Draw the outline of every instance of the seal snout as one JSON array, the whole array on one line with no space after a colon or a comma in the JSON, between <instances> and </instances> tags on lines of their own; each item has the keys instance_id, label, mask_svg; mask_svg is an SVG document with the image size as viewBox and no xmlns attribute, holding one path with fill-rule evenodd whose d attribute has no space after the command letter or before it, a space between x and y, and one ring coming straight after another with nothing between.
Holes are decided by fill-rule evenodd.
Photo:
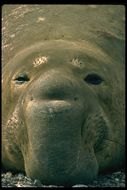
<instances>
[{"instance_id":1,"label":"seal snout","mask_svg":"<svg viewBox=\"0 0 127 190\"><path fill-rule=\"evenodd\" d=\"M42 75L32 84L31 88L26 97L28 101L24 106L24 112L29 142L28 143L29 150L28 151L28 155L24 154L24 158L26 167L25 169L28 175L34 178L37 178L39 172L40 179L46 183L63 184L69 181L73 184L76 179L77 183L84 180L88 181L93 179L97 174L97 163L91 148L86 147L84 151L84 146L81 134L81 129L84 119L84 104L82 103L83 95L81 95L82 91L82 82L80 85L76 78L72 75L69 76L63 73L60 78L60 73L55 70L51 72L47 72ZM87 169L87 165L86 165L84 160L88 159L89 156L89 162L92 167L95 171L91 178L88 178L91 169ZM33 96L33 100L28 99L29 96ZM80 177L77 180L77 175ZM49 179L47 179L49 175Z\"/></svg>"}]
</instances>

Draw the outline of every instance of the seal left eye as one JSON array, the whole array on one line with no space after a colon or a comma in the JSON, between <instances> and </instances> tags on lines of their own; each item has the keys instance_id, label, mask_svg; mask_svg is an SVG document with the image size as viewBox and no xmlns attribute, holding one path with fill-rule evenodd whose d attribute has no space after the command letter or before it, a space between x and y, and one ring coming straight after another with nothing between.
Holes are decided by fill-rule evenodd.
<instances>
[{"instance_id":1,"label":"seal left eye","mask_svg":"<svg viewBox=\"0 0 127 190\"><path fill-rule=\"evenodd\" d=\"M22 84L28 81L29 81L29 79L27 75L25 74L20 74L17 76L16 77L14 80L17 84Z\"/></svg>"}]
</instances>

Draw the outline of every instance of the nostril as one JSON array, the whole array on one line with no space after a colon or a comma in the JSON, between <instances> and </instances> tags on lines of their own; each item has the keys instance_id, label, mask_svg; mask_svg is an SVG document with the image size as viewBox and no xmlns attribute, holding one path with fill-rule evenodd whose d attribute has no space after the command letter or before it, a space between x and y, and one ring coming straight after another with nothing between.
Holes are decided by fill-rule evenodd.
<instances>
[{"instance_id":1,"label":"nostril","mask_svg":"<svg viewBox=\"0 0 127 190\"><path fill-rule=\"evenodd\" d=\"M33 100L33 96L31 96L30 98L31 102Z\"/></svg>"},{"instance_id":2,"label":"nostril","mask_svg":"<svg viewBox=\"0 0 127 190\"><path fill-rule=\"evenodd\" d=\"M77 101L79 99L76 97L74 97L74 101Z\"/></svg>"}]
</instances>

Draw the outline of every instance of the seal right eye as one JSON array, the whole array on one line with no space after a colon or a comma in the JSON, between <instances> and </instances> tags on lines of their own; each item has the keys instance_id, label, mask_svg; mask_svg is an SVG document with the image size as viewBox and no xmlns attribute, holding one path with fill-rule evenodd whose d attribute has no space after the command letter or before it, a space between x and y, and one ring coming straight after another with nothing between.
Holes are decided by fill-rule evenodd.
<instances>
[{"instance_id":1,"label":"seal right eye","mask_svg":"<svg viewBox=\"0 0 127 190\"><path fill-rule=\"evenodd\" d=\"M84 80L88 83L93 85L97 85L101 84L103 80L99 75L95 74L89 74Z\"/></svg>"},{"instance_id":2,"label":"seal right eye","mask_svg":"<svg viewBox=\"0 0 127 190\"><path fill-rule=\"evenodd\" d=\"M28 74L20 74L17 76L16 77L14 80L16 83L17 84L22 84L29 81L30 80L27 75Z\"/></svg>"}]
</instances>

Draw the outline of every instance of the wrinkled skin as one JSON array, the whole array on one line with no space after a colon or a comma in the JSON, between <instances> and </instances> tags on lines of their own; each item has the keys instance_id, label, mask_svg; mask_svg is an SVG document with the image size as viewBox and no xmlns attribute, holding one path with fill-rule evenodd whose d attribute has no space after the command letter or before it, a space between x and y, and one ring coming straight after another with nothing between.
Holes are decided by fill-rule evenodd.
<instances>
[{"instance_id":1,"label":"wrinkled skin","mask_svg":"<svg viewBox=\"0 0 127 190\"><path fill-rule=\"evenodd\" d=\"M16 43L12 45L15 49L15 56L9 60L9 55L5 58L6 53L14 54L9 48L3 47L3 64L2 103L2 160L4 168L15 171L22 171L32 178L38 178L45 184L55 184L70 185L78 183L88 183L97 177L98 173L101 173L114 170L118 170L124 166L124 157L125 151L124 147L125 141L124 137L125 131L124 125L125 121L124 108L125 100L124 96L125 90L124 59L124 29L119 36L116 29L112 33L103 30L96 33L96 37L89 37L89 28L84 35L81 31L80 37L72 36L68 39L70 30L66 28L66 22L62 25L67 29L63 32L65 37L62 39L56 35L50 36L49 39L36 41L30 45L28 40L24 41L28 46L19 51L16 49ZM59 6L59 10L64 9L62 13L65 17L68 6ZM83 16L83 8L76 6L80 9L73 8L74 13L80 10ZM6 5L3 9L3 16L9 8ZM124 7L118 6L121 12L124 16ZM115 10L112 14L117 10L115 6L111 6L111 10ZM6 35L3 31L3 44L5 41ZM89 13L87 18L91 18L93 13ZM87 6L86 11L90 11ZM21 38L19 44L22 42ZM106 9L108 15L108 9ZM106 26L108 27L108 21Z\"/></svg>"}]
</instances>

